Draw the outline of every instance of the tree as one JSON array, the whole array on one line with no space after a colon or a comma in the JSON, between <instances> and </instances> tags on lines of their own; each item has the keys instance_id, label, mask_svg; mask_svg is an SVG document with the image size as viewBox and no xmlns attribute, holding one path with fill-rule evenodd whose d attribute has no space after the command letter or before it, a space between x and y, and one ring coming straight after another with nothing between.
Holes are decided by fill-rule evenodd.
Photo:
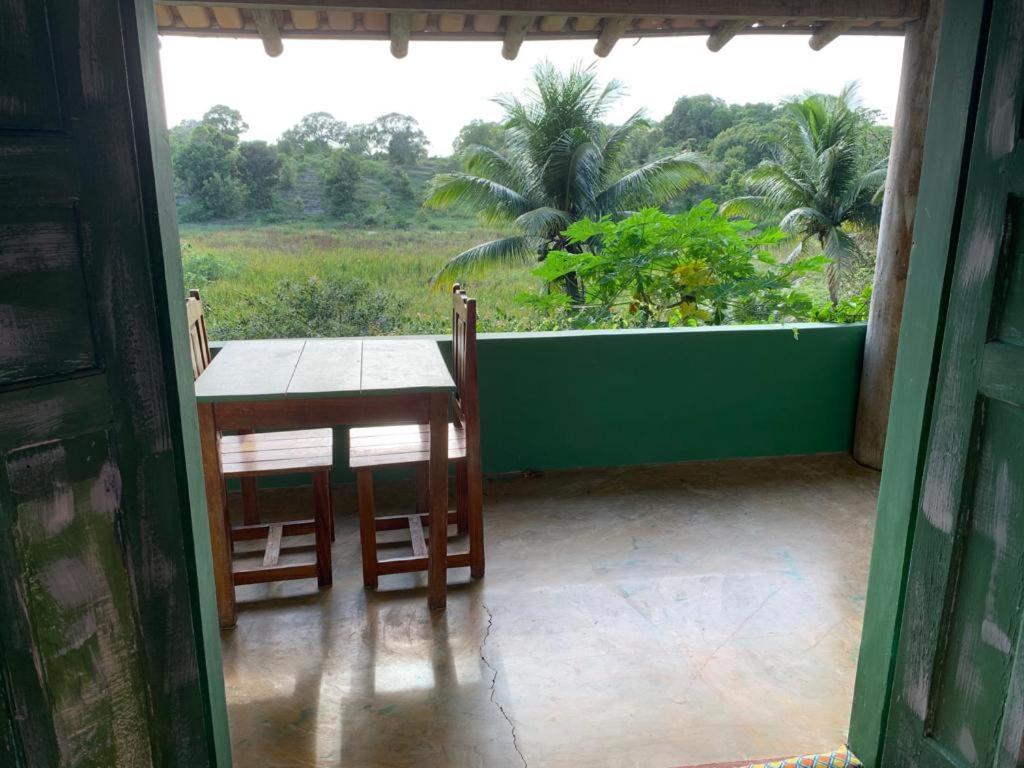
<instances>
[{"instance_id":1,"label":"tree","mask_svg":"<svg viewBox=\"0 0 1024 768\"><path fill-rule=\"evenodd\" d=\"M402 165L411 165L426 157L428 143L425 135L414 118L398 113L390 113L377 118L367 129L367 137L371 148L377 152L385 153L392 162Z\"/></svg>"},{"instance_id":2,"label":"tree","mask_svg":"<svg viewBox=\"0 0 1024 768\"><path fill-rule=\"evenodd\" d=\"M220 130L218 121L206 122L205 117L203 122L192 130L187 142L174 157L174 169L193 202L193 207L190 216L201 219L222 218L231 216L240 210L244 196L244 189L238 178L239 153L237 135Z\"/></svg>"},{"instance_id":3,"label":"tree","mask_svg":"<svg viewBox=\"0 0 1024 768\"><path fill-rule=\"evenodd\" d=\"M205 113L201 121L203 125L210 126L221 133L237 138L250 127L242 118L240 112L224 105L215 105Z\"/></svg>"},{"instance_id":4,"label":"tree","mask_svg":"<svg viewBox=\"0 0 1024 768\"><path fill-rule=\"evenodd\" d=\"M689 145L694 149L703 150L716 136L734 123L735 119L728 105L721 99L705 94L696 96L685 96L678 99L669 115L663 119L661 126L666 141L673 146Z\"/></svg>"},{"instance_id":5,"label":"tree","mask_svg":"<svg viewBox=\"0 0 1024 768\"><path fill-rule=\"evenodd\" d=\"M239 177L246 191L246 196L250 207L255 210L266 210L272 207L274 192L281 186L281 177L282 163L276 147L268 145L265 141L242 142L239 148Z\"/></svg>"},{"instance_id":6,"label":"tree","mask_svg":"<svg viewBox=\"0 0 1024 768\"><path fill-rule=\"evenodd\" d=\"M535 258L543 261L551 250L578 249L562 233L571 223L585 217L595 219L670 200L690 184L707 176L703 160L691 153L678 153L660 158L623 174L623 154L644 119L639 111L615 129L607 127L601 120L623 89L615 80L600 88L593 66L562 73L545 61L534 70L535 91L524 101L509 95L496 100L505 112L506 148L500 151L480 146L468 147L463 154L466 171L435 176L425 204L439 208L459 207L480 213L487 222L513 224L520 232L470 248L451 259L436 277L435 282L447 281L496 264L525 263ZM559 284L576 303L582 301L584 293L577 276L571 273L559 277Z\"/></svg>"},{"instance_id":7,"label":"tree","mask_svg":"<svg viewBox=\"0 0 1024 768\"><path fill-rule=\"evenodd\" d=\"M325 168L323 180L325 198L329 211L332 215L339 216L349 213L354 209L361 175L360 160L355 154L346 150L340 149L333 152Z\"/></svg>"},{"instance_id":8,"label":"tree","mask_svg":"<svg viewBox=\"0 0 1024 768\"><path fill-rule=\"evenodd\" d=\"M278 142L278 146L281 150L294 154L300 154L312 152L323 152L329 149L340 147L346 139L347 125L326 112L314 112L306 115L294 126L283 133Z\"/></svg>"},{"instance_id":9,"label":"tree","mask_svg":"<svg viewBox=\"0 0 1024 768\"><path fill-rule=\"evenodd\" d=\"M482 146L497 150L502 148L505 138L505 128L499 123L476 119L463 126L453 143L453 152L457 155L470 146Z\"/></svg>"},{"instance_id":10,"label":"tree","mask_svg":"<svg viewBox=\"0 0 1024 768\"><path fill-rule=\"evenodd\" d=\"M872 132L874 113L860 108L856 101L856 88L851 83L836 96L815 94L787 103L779 127L780 135L771 148L771 157L748 174L746 180L750 194L732 199L723 206L725 213L749 216L774 223L799 241L790 258L795 260L813 245L831 260L826 272L830 300L838 304L840 275L863 255L855 235L878 226L887 161L877 159L877 141Z\"/></svg>"}]
</instances>

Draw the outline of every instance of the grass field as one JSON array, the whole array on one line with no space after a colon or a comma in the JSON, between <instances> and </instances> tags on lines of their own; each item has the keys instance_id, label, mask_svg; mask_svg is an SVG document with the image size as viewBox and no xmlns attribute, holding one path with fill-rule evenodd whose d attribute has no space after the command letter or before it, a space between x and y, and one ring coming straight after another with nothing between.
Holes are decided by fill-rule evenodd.
<instances>
[{"instance_id":1,"label":"grass field","mask_svg":"<svg viewBox=\"0 0 1024 768\"><path fill-rule=\"evenodd\" d=\"M425 230L381 231L317 228L305 224L276 226L182 227L181 238L186 288L199 288L208 309L208 320L212 339L431 333L448 333L450 301L445 292L431 288L430 279L445 261L467 247L495 237L495 233L484 230L434 232ZM542 319L515 298L517 294L538 290L538 280L526 268L500 269L473 280L469 288L478 299L481 331L532 330Z\"/></svg>"}]
</instances>

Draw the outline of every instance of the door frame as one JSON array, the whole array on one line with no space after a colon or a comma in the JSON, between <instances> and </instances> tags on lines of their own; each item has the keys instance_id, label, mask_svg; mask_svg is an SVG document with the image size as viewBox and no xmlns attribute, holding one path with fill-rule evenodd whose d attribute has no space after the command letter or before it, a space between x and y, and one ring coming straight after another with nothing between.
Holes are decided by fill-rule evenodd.
<instances>
[{"instance_id":1,"label":"door frame","mask_svg":"<svg viewBox=\"0 0 1024 768\"><path fill-rule=\"evenodd\" d=\"M923 463L954 254L960 226L960 215L991 2L967 3L945 0L929 119L904 308L898 350L858 666L849 736L850 746L868 768L877 767L884 738ZM170 387L178 407L171 415L179 445L179 477L187 482L193 547L188 574L196 606L195 629L202 652L199 661L201 683L209 707L208 728L217 766L231 766L230 742L212 572L212 561L194 393L185 332L184 287L158 53L157 27L153 0L120 0L131 101L134 113L154 294Z\"/></svg>"},{"instance_id":2,"label":"door frame","mask_svg":"<svg viewBox=\"0 0 1024 768\"><path fill-rule=\"evenodd\" d=\"M192 542L186 557L187 576L194 605L193 618L201 693L207 707L206 724L208 741L212 746L211 764L223 768L232 766L231 750L213 572L213 562L199 439L198 420L188 342L182 262L160 67L155 5L151 0L119 0L129 96L133 116L135 144L142 197L140 204L145 227L154 301L168 393L169 430L175 442L173 453L178 464L176 475L190 506L183 525Z\"/></svg>"}]
</instances>

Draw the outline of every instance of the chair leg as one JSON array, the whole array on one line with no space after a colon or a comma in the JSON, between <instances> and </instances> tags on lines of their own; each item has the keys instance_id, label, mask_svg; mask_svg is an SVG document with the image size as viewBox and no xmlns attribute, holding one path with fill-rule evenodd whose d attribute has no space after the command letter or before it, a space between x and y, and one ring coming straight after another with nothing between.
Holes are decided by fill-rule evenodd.
<instances>
[{"instance_id":1,"label":"chair leg","mask_svg":"<svg viewBox=\"0 0 1024 768\"><path fill-rule=\"evenodd\" d=\"M483 516L482 468L477 454L477 458L468 460L465 465L467 478L466 483L468 515L468 525L471 574L472 578L483 578L485 570Z\"/></svg>"},{"instance_id":2,"label":"chair leg","mask_svg":"<svg viewBox=\"0 0 1024 768\"><path fill-rule=\"evenodd\" d=\"M455 490L456 511L457 529L459 534L463 535L467 533L469 529L469 512L468 501L467 468L465 462L457 462L456 467Z\"/></svg>"},{"instance_id":3,"label":"chair leg","mask_svg":"<svg viewBox=\"0 0 1024 768\"><path fill-rule=\"evenodd\" d=\"M328 510L330 526L330 539L332 543L336 541L335 530L335 523L333 501L333 485L331 472L326 472L327 488L327 492Z\"/></svg>"},{"instance_id":4,"label":"chair leg","mask_svg":"<svg viewBox=\"0 0 1024 768\"><path fill-rule=\"evenodd\" d=\"M233 556L235 549L235 542L232 533L233 529L233 525L230 514L228 502L229 496L226 481L222 478L221 486L222 498L224 499L223 508L223 512L225 525L225 529L227 533L230 552Z\"/></svg>"},{"instance_id":5,"label":"chair leg","mask_svg":"<svg viewBox=\"0 0 1024 768\"><path fill-rule=\"evenodd\" d=\"M371 470L358 470L357 475L357 491L364 588L376 589L378 585L377 555L373 475Z\"/></svg>"},{"instance_id":6,"label":"chair leg","mask_svg":"<svg viewBox=\"0 0 1024 768\"><path fill-rule=\"evenodd\" d=\"M321 588L331 586L333 581L332 564L331 539L330 534L331 530L330 485L330 472L317 472L314 477L314 508L316 524L315 543L318 584Z\"/></svg>"}]
</instances>

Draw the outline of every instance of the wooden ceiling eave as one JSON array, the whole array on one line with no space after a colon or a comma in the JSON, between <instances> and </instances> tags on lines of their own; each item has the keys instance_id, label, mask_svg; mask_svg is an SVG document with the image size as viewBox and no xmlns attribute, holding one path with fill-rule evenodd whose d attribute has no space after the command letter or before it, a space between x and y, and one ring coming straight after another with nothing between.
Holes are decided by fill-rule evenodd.
<instances>
[{"instance_id":1,"label":"wooden ceiling eave","mask_svg":"<svg viewBox=\"0 0 1024 768\"><path fill-rule=\"evenodd\" d=\"M499 40L504 58L515 58L524 40L595 39L595 54L606 57L620 38L707 35L709 50L718 51L738 34L799 34L807 36L812 49L819 50L842 34L899 35L907 22L919 17L924 0L640 0L633 2L613 0L430 0L445 3L441 9L416 0L390 0L386 8L375 2L324 0L162 0L156 4L159 33L203 37L260 37L269 56L280 55L284 39L390 39L392 53L400 58L406 54L410 40Z\"/></svg>"}]
</instances>

